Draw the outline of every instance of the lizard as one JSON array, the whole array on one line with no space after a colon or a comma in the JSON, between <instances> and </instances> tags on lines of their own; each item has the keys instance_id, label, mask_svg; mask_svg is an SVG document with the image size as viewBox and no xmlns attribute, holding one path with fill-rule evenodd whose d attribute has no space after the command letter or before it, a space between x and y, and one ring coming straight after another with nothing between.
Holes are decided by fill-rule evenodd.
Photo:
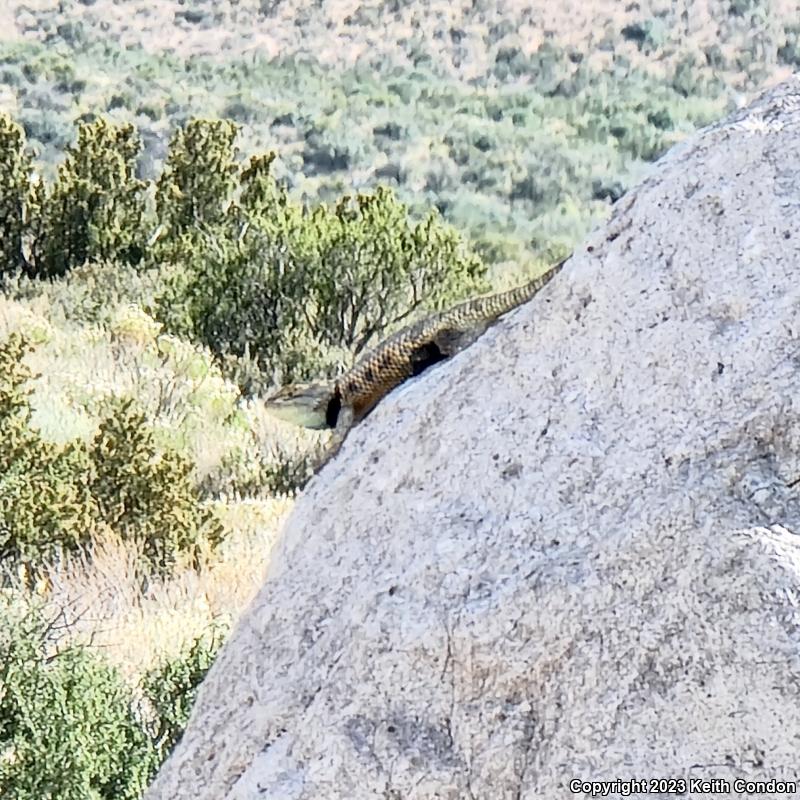
<instances>
[{"instance_id":1,"label":"lizard","mask_svg":"<svg viewBox=\"0 0 800 800\"><path fill-rule=\"evenodd\" d=\"M329 381L287 385L265 400L266 410L274 416L311 429L334 429L334 439L322 463L327 462L338 449L350 429L366 417L385 396L408 379L417 376L429 367L452 356L468 347L503 315L530 300L562 270L567 257L541 275L525 284L510 290L468 300L402 328L365 353L340 378Z\"/></svg>"}]
</instances>

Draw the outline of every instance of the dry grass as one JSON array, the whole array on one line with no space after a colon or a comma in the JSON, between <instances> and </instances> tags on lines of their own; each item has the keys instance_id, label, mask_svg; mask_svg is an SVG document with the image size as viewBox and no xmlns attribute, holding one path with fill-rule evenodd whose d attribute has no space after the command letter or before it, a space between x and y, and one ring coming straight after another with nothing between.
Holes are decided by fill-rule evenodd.
<instances>
[{"instance_id":1,"label":"dry grass","mask_svg":"<svg viewBox=\"0 0 800 800\"><path fill-rule=\"evenodd\" d=\"M223 510L223 516L233 531L217 552L205 554L198 569L184 565L167 579L150 577L142 571L138 548L134 543L121 541L111 533L96 536L91 547L47 567L37 589L43 596L47 618L60 616L66 627L66 638L100 652L133 681L145 670L163 658L175 656L214 623L221 622L227 627L234 623L262 584L271 549L281 526L292 505L290 500L230 503Z\"/></svg>"}]
</instances>

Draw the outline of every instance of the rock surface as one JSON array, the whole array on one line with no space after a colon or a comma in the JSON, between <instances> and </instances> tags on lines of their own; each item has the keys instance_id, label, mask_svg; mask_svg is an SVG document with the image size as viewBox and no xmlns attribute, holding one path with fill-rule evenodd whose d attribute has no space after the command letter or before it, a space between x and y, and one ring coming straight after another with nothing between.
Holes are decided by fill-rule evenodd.
<instances>
[{"instance_id":1,"label":"rock surface","mask_svg":"<svg viewBox=\"0 0 800 800\"><path fill-rule=\"evenodd\" d=\"M276 549L268 581L204 682L185 737L161 772L147 797L213 800L358 798L572 798L569 780L664 779L718 781L704 797L737 796L733 781L795 776L800 729L800 374L800 80L791 80L728 120L693 137L662 158L650 179L621 200L609 225L592 236L544 293L499 324L469 350L390 395L349 437L338 457L307 487ZM630 796L675 796L666 787Z\"/></svg>"}]
</instances>

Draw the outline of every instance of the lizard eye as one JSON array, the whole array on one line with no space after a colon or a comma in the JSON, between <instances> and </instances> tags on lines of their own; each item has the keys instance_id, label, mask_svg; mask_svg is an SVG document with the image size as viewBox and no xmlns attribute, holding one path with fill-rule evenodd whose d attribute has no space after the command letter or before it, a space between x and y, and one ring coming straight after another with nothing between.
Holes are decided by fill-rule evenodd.
<instances>
[{"instance_id":1,"label":"lizard eye","mask_svg":"<svg viewBox=\"0 0 800 800\"><path fill-rule=\"evenodd\" d=\"M336 428L338 419L342 406L341 398L337 390L328 402L325 413L326 425L331 428Z\"/></svg>"}]
</instances>

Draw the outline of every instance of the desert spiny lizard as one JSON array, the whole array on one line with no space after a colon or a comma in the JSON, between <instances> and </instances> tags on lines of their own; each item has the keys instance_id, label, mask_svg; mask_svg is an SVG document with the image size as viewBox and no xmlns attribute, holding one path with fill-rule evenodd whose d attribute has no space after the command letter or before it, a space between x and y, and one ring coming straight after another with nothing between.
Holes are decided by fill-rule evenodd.
<instances>
[{"instance_id":1,"label":"desert spiny lizard","mask_svg":"<svg viewBox=\"0 0 800 800\"><path fill-rule=\"evenodd\" d=\"M533 298L563 268L566 258L540 276L521 286L508 291L471 299L425 318L398 331L367 352L341 377L332 381L287 385L266 400L266 409L274 415L307 428L334 428L334 439L326 455L325 462L335 453L350 428L364 418L383 398L400 384L438 362L449 358L469 346L503 315Z\"/></svg>"}]
</instances>

